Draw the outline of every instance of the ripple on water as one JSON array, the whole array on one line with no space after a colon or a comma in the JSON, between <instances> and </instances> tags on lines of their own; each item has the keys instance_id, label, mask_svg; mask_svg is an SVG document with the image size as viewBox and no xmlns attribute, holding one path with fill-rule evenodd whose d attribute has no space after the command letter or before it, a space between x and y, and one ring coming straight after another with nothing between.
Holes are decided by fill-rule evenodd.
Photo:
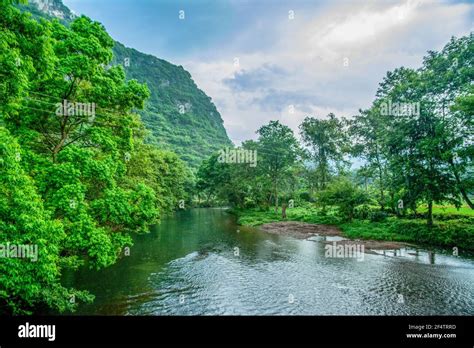
<instances>
[{"instance_id":1,"label":"ripple on water","mask_svg":"<svg viewBox=\"0 0 474 348\"><path fill-rule=\"evenodd\" d=\"M95 302L82 313L144 315L351 315L474 315L474 260L409 248L397 251L387 251L385 255L365 254L362 261L352 258L332 258L325 255L325 242L334 241L338 237L324 238L314 236L307 240L267 234L235 225L235 221L218 211L196 210L162 224L159 230L137 239L130 257L99 274L90 272L77 279L81 288L87 286L97 297Z\"/></svg>"},{"instance_id":2,"label":"ripple on water","mask_svg":"<svg viewBox=\"0 0 474 348\"><path fill-rule=\"evenodd\" d=\"M464 271L458 275L449 267L415 263L401 259L383 257L376 255L366 255L364 261L359 262L354 259L333 259L321 257L322 254L307 252L293 253L290 258L276 261L269 259L258 260L235 257L230 253L209 252L203 257L198 253L193 253L169 263L166 269L150 278L151 286L156 290L152 299L148 299L141 303L137 301L130 303L129 314L176 315L241 315L274 315L295 314L322 315L371 314L375 315L444 314L474 314L474 305L472 297L466 289L472 289L472 271L467 279ZM306 241L295 241L302 244Z\"/></svg>"}]
</instances>

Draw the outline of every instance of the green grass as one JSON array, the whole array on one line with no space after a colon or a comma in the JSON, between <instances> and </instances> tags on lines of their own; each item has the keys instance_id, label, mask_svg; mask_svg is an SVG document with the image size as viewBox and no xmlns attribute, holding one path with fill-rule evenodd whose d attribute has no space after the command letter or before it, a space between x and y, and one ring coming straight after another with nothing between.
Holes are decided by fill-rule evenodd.
<instances>
[{"instance_id":1,"label":"green grass","mask_svg":"<svg viewBox=\"0 0 474 348\"><path fill-rule=\"evenodd\" d=\"M442 219L436 220L432 228L428 227L425 219L399 218L392 216L381 222L374 222L356 219L350 222L344 222L338 217L336 209L328 209L325 214L321 209L309 204L287 210L287 221L299 221L318 224L330 224L340 227L344 236L354 239L367 239L397 241L410 243L448 248L457 247L462 250L474 251L474 217L471 211L451 211L452 207L447 207L445 211L442 207L437 207L439 215L444 215ZM276 214L273 209L266 211L254 209L232 211L238 216L238 223L242 225L257 226L271 222L282 221L280 209Z\"/></svg>"},{"instance_id":2,"label":"green grass","mask_svg":"<svg viewBox=\"0 0 474 348\"><path fill-rule=\"evenodd\" d=\"M299 221L318 224L336 224L340 223L340 219L336 215L336 211L333 209L327 211L326 214L322 213L321 209L308 204L302 207L291 208L287 209L287 217L286 221ZM258 226L267 223L279 221L283 221L280 208L276 213L273 208L267 211L262 211L258 209L234 210L230 211L237 215L239 224L249 226Z\"/></svg>"},{"instance_id":3,"label":"green grass","mask_svg":"<svg viewBox=\"0 0 474 348\"><path fill-rule=\"evenodd\" d=\"M470 206L466 205L461 206L458 210L456 207L452 205L434 205L433 208L433 214L437 215L440 214L440 215L449 214L461 215L470 216L474 216L474 210L469 207ZM419 208L419 212L422 213L426 213L428 209L426 203L425 205L421 205Z\"/></svg>"},{"instance_id":4,"label":"green grass","mask_svg":"<svg viewBox=\"0 0 474 348\"><path fill-rule=\"evenodd\" d=\"M456 247L466 250L474 250L474 225L472 220L461 220L437 221L432 228L429 228L424 220L420 219L401 219L393 217L383 222L371 222L367 220L357 220L339 225L343 231L344 235L351 238L399 241L417 244L429 245L449 248Z\"/></svg>"}]
</instances>

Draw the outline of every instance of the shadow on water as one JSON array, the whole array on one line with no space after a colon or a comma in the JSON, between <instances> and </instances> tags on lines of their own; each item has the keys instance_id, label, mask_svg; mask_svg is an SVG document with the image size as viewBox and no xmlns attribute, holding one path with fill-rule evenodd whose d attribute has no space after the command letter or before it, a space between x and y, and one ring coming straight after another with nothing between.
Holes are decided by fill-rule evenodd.
<instances>
[{"instance_id":1,"label":"shadow on water","mask_svg":"<svg viewBox=\"0 0 474 348\"><path fill-rule=\"evenodd\" d=\"M206 208L183 211L163 220L160 225L152 227L149 234L136 236L130 254L111 267L100 271L83 269L65 275L65 281L68 285L88 290L96 296L94 303L80 306L77 314L125 315L266 314L376 314L412 315L451 314L474 314L474 261L470 259L411 249L365 254L363 260L325 257L323 239L300 240L264 233L249 227L237 226L234 217L223 210Z\"/></svg>"}]
</instances>

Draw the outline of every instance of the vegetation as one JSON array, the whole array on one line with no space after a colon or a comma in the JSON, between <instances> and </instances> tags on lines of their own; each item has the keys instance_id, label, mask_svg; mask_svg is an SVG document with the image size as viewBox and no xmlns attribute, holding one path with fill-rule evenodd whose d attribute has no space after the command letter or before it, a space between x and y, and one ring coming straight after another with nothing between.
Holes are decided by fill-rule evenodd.
<instances>
[{"instance_id":1,"label":"vegetation","mask_svg":"<svg viewBox=\"0 0 474 348\"><path fill-rule=\"evenodd\" d=\"M61 286L60 277L64 269L84 265L96 269L109 266L124 254L124 248L132 244L131 233L147 232L150 224L158 222L162 214L175 208L179 200L186 199L186 188L191 186L191 172L176 154L145 143L147 132L135 110L143 108L150 93L148 87L135 80L126 80L123 66L112 64L114 42L100 24L82 15L66 26L57 20L36 20L28 13L20 11L4 0L0 4L0 237L3 254L10 245L37 245L37 259L0 257L0 310L9 313L30 313L42 308L50 308L58 311L73 310L79 302L92 300L91 294Z\"/></svg>"},{"instance_id":2,"label":"vegetation","mask_svg":"<svg viewBox=\"0 0 474 348\"><path fill-rule=\"evenodd\" d=\"M474 251L474 218L466 214L447 214L441 210L433 215L437 220L431 228L427 226L426 221L412 217L401 218L384 213L382 219L377 218L380 211L373 207L373 214L364 218L364 214L357 215L352 221L348 221L341 217L337 208L330 208L325 211L321 208L307 202L293 208L286 209L287 219L282 219L281 209L277 212L270 210L263 211L257 208L235 209L230 212L237 215L239 224L251 226L257 226L267 223L278 221L300 221L309 223L334 225L339 226L346 237L354 239L367 239L396 241L448 248L456 247L462 251Z\"/></svg>"},{"instance_id":3,"label":"vegetation","mask_svg":"<svg viewBox=\"0 0 474 348\"><path fill-rule=\"evenodd\" d=\"M125 46L116 40L113 45L113 58L109 65L123 65L127 80L135 80L148 86L150 91L150 96L145 102L144 108L136 110L141 117L143 123L150 132L146 137L145 142L155 145L162 149L173 151L194 170L215 151L232 144L227 135L221 116L209 97L197 87L189 73L181 66L177 66L166 61ZM37 19L45 18L51 20L59 16L59 22L69 26L76 16L59 0L53 0L48 3L48 9L40 9L33 3L18 5L21 10L32 14Z\"/></svg>"},{"instance_id":4,"label":"vegetation","mask_svg":"<svg viewBox=\"0 0 474 348\"><path fill-rule=\"evenodd\" d=\"M397 240L469 249L474 249L472 222L474 183L473 177L474 145L473 119L474 37L453 38L440 52L428 52L420 69L415 70L402 67L388 73L381 83L371 107L348 119L338 118L331 113L323 120L308 115L300 126L301 144L295 143L293 135L289 129L274 120L257 131L259 138L255 141L244 142L239 150L257 150L259 166L253 168L245 163L219 163L215 155L203 163L197 174L197 190L218 204L230 204L239 216L240 223L253 225L285 219L285 209L287 219L340 225L348 237ZM349 166L351 157L359 160L364 165L354 170ZM276 129L287 129L284 137ZM282 209L269 210L272 205Z\"/></svg>"},{"instance_id":5,"label":"vegetation","mask_svg":"<svg viewBox=\"0 0 474 348\"><path fill-rule=\"evenodd\" d=\"M226 132L220 115L210 98L196 86L189 73L180 66L176 66L166 61L124 46L116 41L113 49L114 55L113 63L124 65L126 77L147 84L151 92L150 97L143 110L139 111L146 128L152 132L147 138L147 142L172 151L176 153L193 168L197 168L203 160L208 158L214 152L231 144Z\"/></svg>"},{"instance_id":6,"label":"vegetation","mask_svg":"<svg viewBox=\"0 0 474 348\"><path fill-rule=\"evenodd\" d=\"M38 11L32 15L5 0L0 2L0 246L23 245L37 246L38 258L0 257L0 312L22 314L48 308L61 312L75 309L80 301L92 301L92 294L63 286L60 279L65 269L83 266L98 269L114 264L132 243L132 233L147 232L149 226L177 207L182 200L190 202L197 197L198 202L207 205L231 205L241 224L255 225L284 219L338 225L348 237L395 240L474 250L473 116L474 112L474 43L472 35L451 40L440 52L429 52L418 70L400 68L388 73L381 83L371 107L348 119L330 114L324 119L308 115L300 126L301 144L290 128L274 120L256 130L258 139L243 142L237 154L225 159L217 150L232 145L228 139L219 114L209 98L197 88L185 69L115 43L100 23L70 14L61 20L47 18ZM350 169L351 156L364 164L359 169ZM195 183L193 169L197 169Z\"/></svg>"}]
</instances>

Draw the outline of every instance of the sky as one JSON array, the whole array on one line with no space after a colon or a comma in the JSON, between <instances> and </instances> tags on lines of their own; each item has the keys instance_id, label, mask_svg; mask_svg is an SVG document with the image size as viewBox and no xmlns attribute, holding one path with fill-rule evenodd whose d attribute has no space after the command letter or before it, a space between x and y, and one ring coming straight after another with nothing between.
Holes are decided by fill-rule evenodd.
<instances>
[{"instance_id":1,"label":"sky","mask_svg":"<svg viewBox=\"0 0 474 348\"><path fill-rule=\"evenodd\" d=\"M190 72L198 87L211 97L222 117L229 136L236 145L245 140L256 138L255 130L272 120L278 120L292 128L297 136L299 125L306 116L324 118L331 112L338 116L350 117L371 105L379 83L387 72L402 66L416 68L421 66L423 57L428 50L440 50L452 36L462 36L474 31L474 1L408 0L348 1L324 0L117 0L62 0L75 14L84 14L102 23L112 37L126 45L182 66Z\"/></svg>"}]
</instances>

